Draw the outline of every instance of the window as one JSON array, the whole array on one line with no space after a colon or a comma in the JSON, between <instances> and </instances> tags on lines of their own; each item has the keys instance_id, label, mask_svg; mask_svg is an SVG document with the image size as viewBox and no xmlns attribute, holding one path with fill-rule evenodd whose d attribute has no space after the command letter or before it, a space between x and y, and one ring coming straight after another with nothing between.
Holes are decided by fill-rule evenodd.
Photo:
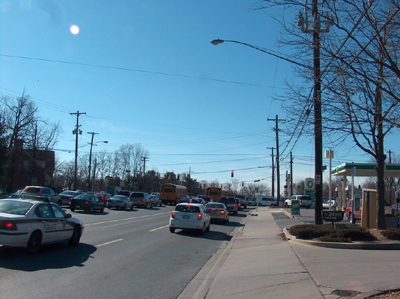
<instances>
[{"instance_id":1,"label":"window","mask_svg":"<svg viewBox=\"0 0 400 299\"><path fill-rule=\"evenodd\" d=\"M199 207L195 206L178 205L175 210L181 212L197 213L201 212L200 211Z\"/></svg>"},{"instance_id":2,"label":"window","mask_svg":"<svg viewBox=\"0 0 400 299\"><path fill-rule=\"evenodd\" d=\"M58 206L54 205L51 205L53 211L56 218L65 218L65 214L62 209Z\"/></svg>"},{"instance_id":3,"label":"window","mask_svg":"<svg viewBox=\"0 0 400 299\"><path fill-rule=\"evenodd\" d=\"M53 213L49 204L44 204L37 206L37 208L35 210L35 214L40 218L54 218Z\"/></svg>"}]
</instances>

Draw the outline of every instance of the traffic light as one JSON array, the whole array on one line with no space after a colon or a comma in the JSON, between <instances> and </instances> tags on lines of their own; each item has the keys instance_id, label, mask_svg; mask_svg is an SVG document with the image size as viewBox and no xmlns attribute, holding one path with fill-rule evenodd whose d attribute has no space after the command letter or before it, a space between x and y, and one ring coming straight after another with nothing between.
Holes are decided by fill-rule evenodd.
<instances>
[{"instance_id":1,"label":"traffic light","mask_svg":"<svg viewBox=\"0 0 400 299\"><path fill-rule=\"evenodd\" d=\"M242 188L244 186L244 182L242 182Z\"/></svg>"},{"instance_id":2,"label":"traffic light","mask_svg":"<svg viewBox=\"0 0 400 299\"><path fill-rule=\"evenodd\" d=\"M234 177L234 171L231 172L231 177Z\"/></svg>"}]
</instances>

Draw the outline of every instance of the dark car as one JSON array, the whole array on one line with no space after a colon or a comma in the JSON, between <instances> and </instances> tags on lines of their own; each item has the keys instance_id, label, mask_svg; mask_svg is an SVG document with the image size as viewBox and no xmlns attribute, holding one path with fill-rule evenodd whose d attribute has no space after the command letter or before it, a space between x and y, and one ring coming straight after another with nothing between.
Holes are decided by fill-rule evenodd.
<instances>
[{"instance_id":1,"label":"dark car","mask_svg":"<svg viewBox=\"0 0 400 299\"><path fill-rule=\"evenodd\" d=\"M190 201L190 203L196 203L205 205L206 203L204 199L202 198L191 198Z\"/></svg>"},{"instance_id":2,"label":"dark car","mask_svg":"<svg viewBox=\"0 0 400 299\"><path fill-rule=\"evenodd\" d=\"M234 214L235 216L238 212L238 210L239 208L235 198L231 197L220 197L222 198L218 201L221 203L224 203L229 212Z\"/></svg>"},{"instance_id":3,"label":"dark car","mask_svg":"<svg viewBox=\"0 0 400 299\"><path fill-rule=\"evenodd\" d=\"M212 202L212 198L208 196L203 195L199 195L196 197L201 198L205 201L206 204Z\"/></svg>"},{"instance_id":4,"label":"dark car","mask_svg":"<svg viewBox=\"0 0 400 299\"><path fill-rule=\"evenodd\" d=\"M245 210L247 207L247 197L244 195L238 195L234 198L239 199L241 207L243 207Z\"/></svg>"},{"instance_id":5,"label":"dark car","mask_svg":"<svg viewBox=\"0 0 400 299\"><path fill-rule=\"evenodd\" d=\"M52 189L48 187L38 186L26 186L21 192L21 198L24 199L32 199L45 201L49 201L57 204L60 206L62 205L62 201L58 194Z\"/></svg>"},{"instance_id":6,"label":"dark car","mask_svg":"<svg viewBox=\"0 0 400 299\"><path fill-rule=\"evenodd\" d=\"M83 193L85 194L80 194L75 197L71 200L69 204L70 205L70 209L73 213L76 210L83 210L89 213L93 213L96 209L100 212L104 212L105 205L96 196Z\"/></svg>"},{"instance_id":7,"label":"dark car","mask_svg":"<svg viewBox=\"0 0 400 299\"><path fill-rule=\"evenodd\" d=\"M178 202L179 203L190 203L190 200L192 200L188 197L183 197L179 199Z\"/></svg>"},{"instance_id":8,"label":"dark car","mask_svg":"<svg viewBox=\"0 0 400 299\"><path fill-rule=\"evenodd\" d=\"M62 205L69 205L69 203L71 200L73 198L80 193L76 191L66 190L59 194L59 195L62 201Z\"/></svg>"}]
</instances>

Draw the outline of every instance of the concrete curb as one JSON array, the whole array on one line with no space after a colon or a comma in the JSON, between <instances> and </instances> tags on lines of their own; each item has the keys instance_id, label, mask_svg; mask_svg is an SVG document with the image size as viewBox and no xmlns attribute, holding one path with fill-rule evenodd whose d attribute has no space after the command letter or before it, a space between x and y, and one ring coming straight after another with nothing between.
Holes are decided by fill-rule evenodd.
<instances>
[{"instance_id":1,"label":"concrete curb","mask_svg":"<svg viewBox=\"0 0 400 299\"><path fill-rule=\"evenodd\" d=\"M352 243L332 242L324 242L318 241L297 239L295 236L291 235L286 228L283 231L287 240L292 244L299 244L303 245L323 247L327 248L348 249L353 249L376 250L400 250L400 241L364 241L366 242L361 241L357 241Z\"/></svg>"}]
</instances>

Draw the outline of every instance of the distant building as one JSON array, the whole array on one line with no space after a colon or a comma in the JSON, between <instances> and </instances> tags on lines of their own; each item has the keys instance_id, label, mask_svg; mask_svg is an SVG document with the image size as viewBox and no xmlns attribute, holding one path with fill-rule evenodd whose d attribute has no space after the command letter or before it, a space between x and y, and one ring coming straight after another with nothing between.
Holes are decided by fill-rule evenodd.
<instances>
[{"instance_id":1,"label":"distant building","mask_svg":"<svg viewBox=\"0 0 400 299\"><path fill-rule=\"evenodd\" d=\"M14 147L8 148L8 154L9 160L6 166L5 177L1 180L7 192L13 192L19 189L21 189L28 185L35 185L53 187L53 177L55 169L55 155L54 151L50 151L30 149L23 149L24 140L19 139L15 141Z\"/></svg>"}]
</instances>

